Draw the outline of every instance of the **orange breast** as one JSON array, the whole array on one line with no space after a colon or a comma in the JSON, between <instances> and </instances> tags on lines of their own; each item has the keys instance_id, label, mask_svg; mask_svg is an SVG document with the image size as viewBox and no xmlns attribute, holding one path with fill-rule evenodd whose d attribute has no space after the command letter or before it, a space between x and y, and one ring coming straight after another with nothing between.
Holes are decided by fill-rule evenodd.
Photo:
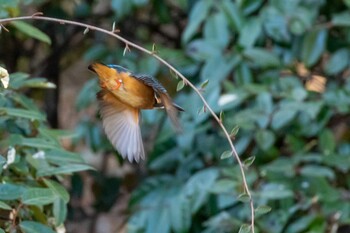
<instances>
[{"instance_id":1,"label":"orange breast","mask_svg":"<svg viewBox=\"0 0 350 233\"><path fill-rule=\"evenodd\" d=\"M142 82L130 76L130 74L126 72L118 72L116 69L110 68L104 65L97 63L93 65L93 70L98 74L101 88L109 91L117 98L123 103L135 108L142 109L149 109L153 108L155 101L155 94L153 89Z\"/></svg>"},{"instance_id":2,"label":"orange breast","mask_svg":"<svg viewBox=\"0 0 350 233\"><path fill-rule=\"evenodd\" d=\"M140 81L130 76L126 73L118 73L118 78L122 79L122 84L119 88L118 90L112 92L116 95L117 99L118 98L123 102L135 108L145 109L149 109L153 108L155 100L155 97L154 90Z\"/></svg>"}]
</instances>

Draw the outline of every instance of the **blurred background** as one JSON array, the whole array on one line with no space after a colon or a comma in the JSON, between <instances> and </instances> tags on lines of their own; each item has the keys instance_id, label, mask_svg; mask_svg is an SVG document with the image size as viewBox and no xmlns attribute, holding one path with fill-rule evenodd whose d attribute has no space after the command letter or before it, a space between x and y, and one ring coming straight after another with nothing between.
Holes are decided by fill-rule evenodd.
<instances>
[{"instance_id":1,"label":"blurred background","mask_svg":"<svg viewBox=\"0 0 350 233\"><path fill-rule=\"evenodd\" d=\"M197 95L186 85L182 90L177 77L155 59L132 48L123 55L125 45L116 39L101 33L74 26L34 20L5 24L0 35L0 65L11 73L10 88L1 95L1 162L5 163L8 145L14 145L19 156L9 169L4 169L1 180L23 187L59 190L60 198L47 202L28 202L28 196L0 198L0 209L17 212L12 223L0 221L0 226L7 232L50 232L43 225L57 232L80 233L144 232L151 233L195 233L246 232L251 217L238 166L232 158L220 159L221 154L230 147L218 125L208 113ZM119 35L150 50L155 46L157 53L199 87L215 113L224 112L223 123L233 135L234 143L242 160L246 160L246 173L255 203L256 211L256 232L267 233L350 233L350 131L350 8L350 1L300 0L62 0L0 0L0 18L30 15L41 11L46 16L77 21L111 30L114 23ZM184 132L176 135L163 110L143 111L142 129L147 159L139 164L133 164L123 161L107 140L102 130L95 95L99 89L96 76L87 70L87 66L95 61L122 65L133 71L152 75L162 82L176 102L186 110L180 117ZM97 170L86 170L87 167L69 167L73 175L68 177L59 173L45 173L34 155L39 151L47 152L48 163L67 168L70 157L63 163L50 148L44 147L45 141L55 137L56 143L54 149L82 159ZM43 113L47 118L27 114L34 111ZM7 107L18 108L23 112L15 112Z\"/></svg>"}]
</instances>

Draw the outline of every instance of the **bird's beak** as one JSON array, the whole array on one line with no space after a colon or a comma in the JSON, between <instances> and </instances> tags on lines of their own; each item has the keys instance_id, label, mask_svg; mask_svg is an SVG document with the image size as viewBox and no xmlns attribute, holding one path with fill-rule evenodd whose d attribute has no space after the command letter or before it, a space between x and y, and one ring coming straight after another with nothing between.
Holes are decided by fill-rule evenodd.
<instances>
[{"instance_id":1,"label":"bird's beak","mask_svg":"<svg viewBox=\"0 0 350 233\"><path fill-rule=\"evenodd\" d=\"M97 73L95 69L96 69L97 64L100 64L98 63L93 63L89 65L88 68L89 70L95 73Z\"/></svg>"},{"instance_id":2,"label":"bird's beak","mask_svg":"<svg viewBox=\"0 0 350 233\"><path fill-rule=\"evenodd\" d=\"M93 69L93 64L90 64L88 67L88 68L90 71L95 72L94 67Z\"/></svg>"}]
</instances>

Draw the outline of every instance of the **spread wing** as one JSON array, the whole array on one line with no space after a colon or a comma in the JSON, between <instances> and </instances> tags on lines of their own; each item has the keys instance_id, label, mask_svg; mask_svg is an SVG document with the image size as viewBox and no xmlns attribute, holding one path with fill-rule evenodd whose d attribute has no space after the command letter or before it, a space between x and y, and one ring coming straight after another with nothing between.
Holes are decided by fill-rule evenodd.
<instances>
[{"instance_id":1,"label":"spread wing","mask_svg":"<svg viewBox=\"0 0 350 233\"><path fill-rule=\"evenodd\" d=\"M139 110L126 105L121 102L111 94L109 91L103 90L98 93L98 98L100 101L100 113L102 118L102 122L104 130L108 138L112 144L117 150L123 158L127 158L131 163L134 159L137 163L141 159L145 159L145 154L142 139L141 133L139 125L140 114Z\"/></svg>"}]
</instances>

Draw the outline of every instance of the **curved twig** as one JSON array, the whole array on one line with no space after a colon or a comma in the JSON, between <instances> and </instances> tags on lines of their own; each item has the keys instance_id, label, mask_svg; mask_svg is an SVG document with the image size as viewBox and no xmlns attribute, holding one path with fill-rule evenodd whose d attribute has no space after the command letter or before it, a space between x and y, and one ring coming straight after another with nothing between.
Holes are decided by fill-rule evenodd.
<instances>
[{"instance_id":1,"label":"curved twig","mask_svg":"<svg viewBox=\"0 0 350 233\"><path fill-rule=\"evenodd\" d=\"M129 41L121 36L114 33L119 31L113 27L111 31L87 24L73 21L42 16L44 13L39 12L30 16L26 16L10 18L0 19L0 27L6 29L2 24L8 23L12 21L27 20L35 20L48 21L55 22L61 24L67 24L74 25L82 27L86 29L97 31L104 33L116 38L124 43L127 50L130 46L154 57L166 66L185 82L189 86L196 92L201 99L205 107L210 113L214 118L220 126L224 133L231 148L233 157L235 158L239 165L244 187L244 189L250 200L251 218L251 229L252 233L255 233L254 227L255 223L254 222L255 219L253 199L249 189L244 170L244 166L233 144L230 136L228 132L222 122L209 105L201 93L200 90L185 77L171 65L153 51L148 50L134 43Z\"/></svg>"}]
</instances>

